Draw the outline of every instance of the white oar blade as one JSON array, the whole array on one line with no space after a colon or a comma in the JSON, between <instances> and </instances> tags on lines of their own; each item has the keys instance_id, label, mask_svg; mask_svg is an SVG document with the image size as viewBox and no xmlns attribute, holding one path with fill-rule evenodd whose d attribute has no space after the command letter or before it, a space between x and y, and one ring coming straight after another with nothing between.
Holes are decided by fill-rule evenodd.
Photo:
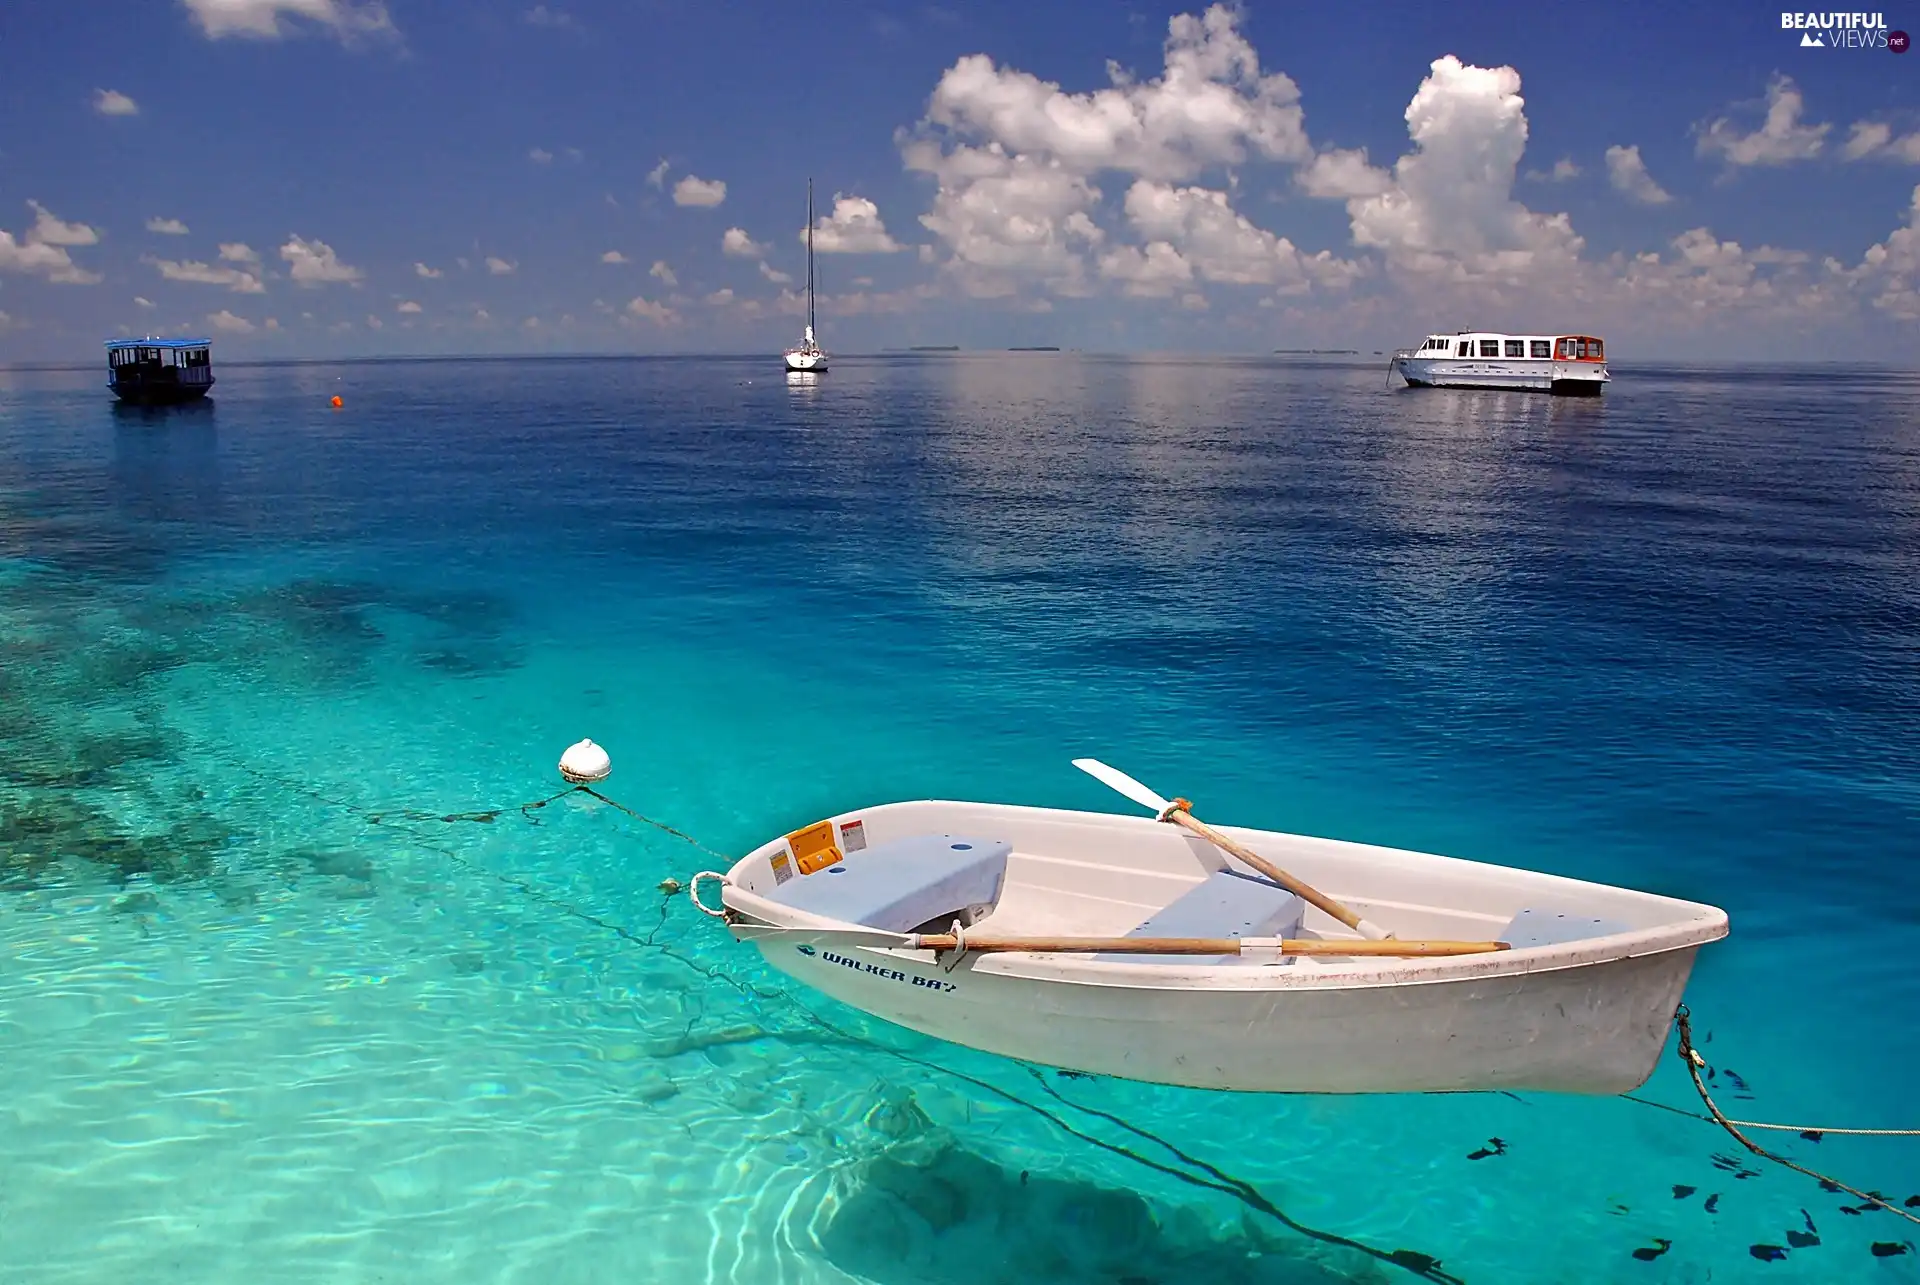
<instances>
[{"instance_id":1,"label":"white oar blade","mask_svg":"<svg viewBox=\"0 0 1920 1285\"><path fill-rule=\"evenodd\" d=\"M777 939L783 944L835 947L914 948L913 938L906 934L866 928L843 929L753 924L736 924L730 928L737 940L750 941Z\"/></svg>"},{"instance_id":2,"label":"white oar blade","mask_svg":"<svg viewBox=\"0 0 1920 1285\"><path fill-rule=\"evenodd\" d=\"M1128 798L1159 814L1171 807L1170 802L1130 776L1098 760L1090 758L1072 760L1073 765Z\"/></svg>"}]
</instances>

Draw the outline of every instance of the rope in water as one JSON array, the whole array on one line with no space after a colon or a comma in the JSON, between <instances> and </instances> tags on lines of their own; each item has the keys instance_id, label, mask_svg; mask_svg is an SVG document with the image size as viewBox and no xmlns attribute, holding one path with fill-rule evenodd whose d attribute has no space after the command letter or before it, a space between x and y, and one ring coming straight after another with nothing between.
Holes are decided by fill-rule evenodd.
<instances>
[{"instance_id":1,"label":"rope in water","mask_svg":"<svg viewBox=\"0 0 1920 1285\"><path fill-rule=\"evenodd\" d=\"M1678 1029L1678 1050L1696 1090L1712 1119L1750 1152L1846 1192L1869 1204L1887 1210L1915 1224L1920 1224L1920 1217L1897 1206L1877 1194L1861 1191L1766 1149L1746 1137L1740 1130L1739 1123L1725 1116L1711 1097L1700 1072L1707 1062L1693 1045L1689 1008L1683 1003L1676 1009L1675 1018ZM1880 1136L1910 1136L1916 1131L1898 1130L1852 1130L1848 1132ZM1822 1132L1843 1132L1837 1129Z\"/></svg>"},{"instance_id":2,"label":"rope in water","mask_svg":"<svg viewBox=\"0 0 1920 1285\"><path fill-rule=\"evenodd\" d=\"M1792 1132L1804 1135L1862 1136L1869 1137L1907 1137L1920 1136L1920 1129L1879 1129L1849 1128L1750 1121L1728 1118L1725 1122L1743 1129ZM1623 1094L1622 1097L1637 1104L1661 1110L1690 1119L1710 1123L1720 1123L1712 1116L1694 1112L1632 1094Z\"/></svg>"},{"instance_id":3,"label":"rope in water","mask_svg":"<svg viewBox=\"0 0 1920 1285\"><path fill-rule=\"evenodd\" d=\"M678 879L663 882L659 921L645 935L565 902L523 880L477 865L441 844L422 843L472 873L498 881L544 906L609 932L640 947L660 951L709 978L761 1000L783 1000L808 1021L838 1041L878 1051L936 1073L951 1076L1035 1114L1072 1137L1195 1187L1225 1194L1310 1239L1351 1249L1438 1285L1464 1285L1460 1278L1445 1271L1439 1258L1406 1247L1387 1250L1297 1221L1250 1184L1188 1154L1152 1133L1096 1109L1069 1101L1040 1079L1041 1088L1065 1106L1114 1122L1138 1137L1156 1144L1202 1172L1189 1172L1078 1129L1057 1114L1002 1087L944 1065L862 1038L823 1017L784 989L770 989L749 983L691 959L657 940L673 896L683 888ZM414 809L370 810L224 754L215 754L256 778L304 795L377 825L396 820L405 823L491 823L504 813L516 810L533 825L541 822L531 814L575 793L584 793L729 865L732 859L670 825L647 816L582 784L522 805L454 813L437 813ZM774 1037L796 1038L802 1032L768 1031Z\"/></svg>"},{"instance_id":4,"label":"rope in water","mask_svg":"<svg viewBox=\"0 0 1920 1285\"><path fill-rule=\"evenodd\" d=\"M1150 1133L1095 1108L1068 1102L1041 1080L1042 1087L1063 1104L1112 1121L1209 1173L1215 1181L1179 1170L1082 1133L1045 1110L984 1081L883 1046L884 1051L932 1070L943 1071L1039 1113L1070 1135L1187 1182L1228 1194L1312 1238L1352 1248L1429 1280L1448 1283L1458 1280L1441 1269L1439 1259L1410 1250L1385 1251L1295 1222L1246 1183L1228 1176ZM1743 1128L1852 1136L1920 1136L1920 1130L1829 1128L1734 1120L1722 1113L1712 1098L1700 1073L1707 1062L1693 1044L1689 1008L1682 1003L1675 1012L1681 1058L1709 1115L1703 1116L1631 1094L1622 1096L1636 1103L1719 1125L1749 1151L1919 1225L1920 1218L1877 1194L1860 1190L1759 1146L1739 1131ZM307 786L280 779L247 762L239 764L252 775L286 786L358 815L373 825L391 819L415 822L491 822L504 812L515 809L535 825L539 823L532 813L575 793L584 793L725 863L732 859L671 825L646 816L582 783L514 809L502 808L447 814L408 809L376 812L325 796ZM572 907L517 879L472 865L450 850L433 846L473 872L488 875L543 904L641 945L663 950L653 938L664 924L667 904L682 885L674 879L662 884L661 924L643 938L619 925ZM706 974L764 998L783 998L817 1026L841 1038L864 1044L783 991L769 992L683 960Z\"/></svg>"}]
</instances>

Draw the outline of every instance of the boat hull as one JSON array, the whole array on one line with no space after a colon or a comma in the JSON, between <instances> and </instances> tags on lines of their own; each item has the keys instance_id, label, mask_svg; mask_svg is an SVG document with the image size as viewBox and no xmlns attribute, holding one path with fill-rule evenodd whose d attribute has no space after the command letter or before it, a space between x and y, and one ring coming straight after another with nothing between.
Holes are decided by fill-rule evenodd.
<instances>
[{"instance_id":1,"label":"boat hull","mask_svg":"<svg viewBox=\"0 0 1920 1285\"><path fill-rule=\"evenodd\" d=\"M794 352L784 354L785 368L788 372L801 373L822 373L828 370L828 361L825 354L811 354Z\"/></svg>"},{"instance_id":2,"label":"boat hull","mask_svg":"<svg viewBox=\"0 0 1920 1285\"><path fill-rule=\"evenodd\" d=\"M775 937L755 942L773 968L842 1002L917 1032L1016 1059L1131 1080L1228 1091L1329 1094L1531 1090L1607 1096L1632 1091L1647 1081L1664 1049L1671 1019L1691 972L1697 947L1591 965L1514 975L1491 975L1425 985L1283 990L1065 983L1037 986L1029 979L962 966L952 972L903 952L790 944Z\"/></svg>"},{"instance_id":3,"label":"boat hull","mask_svg":"<svg viewBox=\"0 0 1920 1285\"><path fill-rule=\"evenodd\" d=\"M1396 357L1393 367L1409 386L1447 388L1544 392L1558 395L1597 396L1611 379L1604 367L1585 363L1550 361Z\"/></svg>"},{"instance_id":4,"label":"boat hull","mask_svg":"<svg viewBox=\"0 0 1920 1285\"><path fill-rule=\"evenodd\" d=\"M1537 872L1338 840L1226 827L1222 831L1407 938L1514 940L1514 949L1432 959L1324 958L1269 964L1128 960L1061 952L977 953L942 960L929 951L849 943L859 925L789 905L791 879L810 878L790 835L748 853L725 876L721 898L735 938L752 943L776 970L863 1011L920 1033L1029 1062L1148 1082L1247 1092L1332 1094L1517 1090L1616 1095L1642 1085L1660 1058L1699 947L1727 935L1727 915L1716 907ZM846 854L914 835L989 837L1012 845L997 903L963 912L988 931L1015 937L1121 936L1224 866L1214 845L1156 820L993 804L919 801L846 812L796 835L839 834ZM1315 909L1299 930L1327 941L1348 931ZM1569 924L1566 935L1540 935L1529 924ZM947 922L937 910L927 932Z\"/></svg>"},{"instance_id":5,"label":"boat hull","mask_svg":"<svg viewBox=\"0 0 1920 1285\"><path fill-rule=\"evenodd\" d=\"M201 400L210 393L214 381L210 380L203 384L175 384L131 385L109 384L110 389L120 401L135 405L155 406L181 404Z\"/></svg>"}]
</instances>

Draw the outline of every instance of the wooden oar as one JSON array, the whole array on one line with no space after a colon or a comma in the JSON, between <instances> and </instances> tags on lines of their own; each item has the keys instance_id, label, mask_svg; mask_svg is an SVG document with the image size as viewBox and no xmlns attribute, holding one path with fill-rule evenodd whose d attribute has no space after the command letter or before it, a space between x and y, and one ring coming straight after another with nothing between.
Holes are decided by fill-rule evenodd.
<instances>
[{"instance_id":1,"label":"wooden oar","mask_svg":"<svg viewBox=\"0 0 1920 1285\"><path fill-rule=\"evenodd\" d=\"M1496 941L1394 940L1354 941L1262 938L1000 937L965 932L957 937L953 934L916 934L913 946L944 953L961 947L966 952L1107 953L1205 956L1250 953L1307 956L1394 957L1439 957L1498 952L1512 949L1508 943Z\"/></svg>"},{"instance_id":2,"label":"wooden oar","mask_svg":"<svg viewBox=\"0 0 1920 1285\"><path fill-rule=\"evenodd\" d=\"M1285 871L1273 863L1193 816L1190 803L1183 799L1167 800L1130 776L1094 758L1073 759L1073 765L1125 796L1155 811L1159 820L1178 824L1219 847L1365 937L1374 940L1386 940L1391 934Z\"/></svg>"},{"instance_id":3,"label":"wooden oar","mask_svg":"<svg viewBox=\"0 0 1920 1285\"><path fill-rule=\"evenodd\" d=\"M843 929L740 923L731 927L739 940L785 939L800 944L828 947L977 952L1015 952L1147 954L1199 956L1248 953L1348 957L1438 957L1497 952L1512 949L1502 941L1402 940L1344 940L1260 938L1118 937L1021 937L969 932L917 934L862 928Z\"/></svg>"}]
</instances>

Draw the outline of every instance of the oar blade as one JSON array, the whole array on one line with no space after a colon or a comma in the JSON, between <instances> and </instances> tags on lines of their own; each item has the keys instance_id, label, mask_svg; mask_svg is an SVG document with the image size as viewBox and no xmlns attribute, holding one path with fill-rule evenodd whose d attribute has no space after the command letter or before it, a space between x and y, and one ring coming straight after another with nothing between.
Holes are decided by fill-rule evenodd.
<instances>
[{"instance_id":1,"label":"oar blade","mask_svg":"<svg viewBox=\"0 0 1920 1285\"><path fill-rule=\"evenodd\" d=\"M1096 759L1080 758L1072 761L1073 765L1119 793L1157 813L1163 812L1171 806L1170 802L1130 776Z\"/></svg>"}]
</instances>

